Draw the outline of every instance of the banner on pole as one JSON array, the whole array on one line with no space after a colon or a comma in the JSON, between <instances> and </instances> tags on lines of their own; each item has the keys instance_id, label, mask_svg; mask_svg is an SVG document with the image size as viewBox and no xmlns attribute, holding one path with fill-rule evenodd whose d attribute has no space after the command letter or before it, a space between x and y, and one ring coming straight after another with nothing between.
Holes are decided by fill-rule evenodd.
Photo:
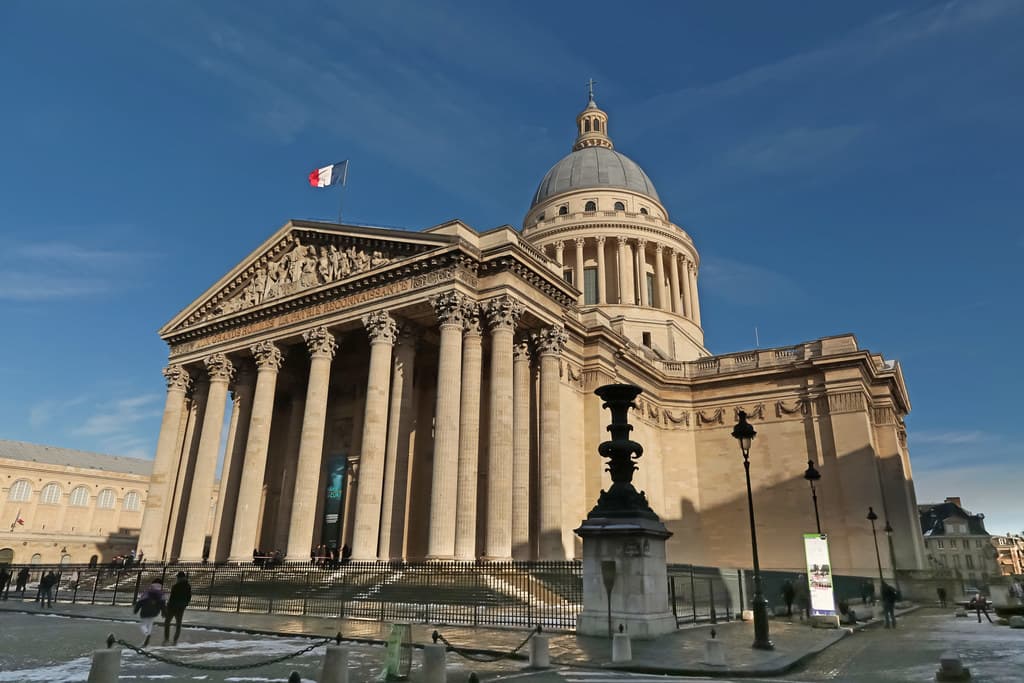
<instances>
[{"instance_id":1,"label":"banner on pole","mask_svg":"<svg viewBox=\"0 0 1024 683\"><path fill-rule=\"evenodd\" d=\"M344 486L347 463L347 459L343 454L329 457L327 470L324 512L322 527L322 540L330 549L339 547L339 537L341 530L341 515L344 509L344 498L345 490Z\"/></svg>"},{"instance_id":2,"label":"banner on pole","mask_svg":"<svg viewBox=\"0 0 1024 683\"><path fill-rule=\"evenodd\" d=\"M836 614L831 567L829 556L827 536L816 534L804 534L804 543L809 591L811 615L832 616Z\"/></svg>"}]
</instances>

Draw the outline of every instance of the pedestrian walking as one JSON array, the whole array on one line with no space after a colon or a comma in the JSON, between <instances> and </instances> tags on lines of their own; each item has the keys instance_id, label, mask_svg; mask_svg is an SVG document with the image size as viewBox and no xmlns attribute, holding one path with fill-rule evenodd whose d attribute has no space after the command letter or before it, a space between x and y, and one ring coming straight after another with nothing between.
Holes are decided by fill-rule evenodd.
<instances>
[{"instance_id":1,"label":"pedestrian walking","mask_svg":"<svg viewBox=\"0 0 1024 683\"><path fill-rule=\"evenodd\" d=\"M795 601L801 622L806 618L810 620L810 599L808 583L805 575L799 575L795 588Z\"/></svg>"},{"instance_id":2,"label":"pedestrian walking","mask_svg":"<svg viewBox=\"0 0 1024 683\"><path fill-rule=\"evenodd\" d=\"M795 597L795 589L791 580L788 579L784 581L781 592L781 596L783 599L786 606L786 616L791 617L792 615L792 607Z\"/></svg>"},{"instance_id":3,"label":"pedestrian walking","mask_svg":"<svg viewBox=\"0 0 1024 683\"><path fill-rule=\"evenodd\" d=\"M937 589L937 593L941 608L947 608L947 593L945 588L940 585Z\"/></svg>"},{"instance_id":4,"label":"pedestrian walking","mask_svg":"<svg viewBox=\"0 0 1024 683\"><path fill-rule=\"evenodd\" d=\"M170 639L170 629L172 618L175 623L175 632L172 644L176 645L180 636L182 620L185 609L189 605L192 596L191 587L185 572L180 570L176 576L176 583L172 586L165 610L164 633L164 646Z\"/></svg>"},{"instance_id":5,"label":"pedestrian walking","mask_svg":"<svg viewBox=\"0 0 1024 683\"><path fill-rule=\"evenodd\" d=\"M981 615L984 614L989 623L993 623L988 611L988 602L985 596L979 593L974 597L969 604L970 609L974 609L977 615L978 623L981 624Z\"/></svg>"},{"instance_id":6,"label":"pedestrian walking","mask_svg":"<svg viewBox=\"0 0 1024 683\"><path fill-rule=\"evenodd\" d=\"M895 588L886 583L883 583L881 594L882 604L885 623L885 628L896 628L895 605L898 599L898 594Z\"/></svg>"},{"instance_id":7,"label":"pedestrian walking","mask_svg":"<svg viewBox=\"0 0 1024 683\"><path fill-rule=\"evenodd\" d=\"M0 568L0 599L7 601L10 582L12 578L12 572L8 570L6 566Z\"/></svg>"},{"instance_id":8,"label":"pedestrian walking","mask_svg":"<svg viewBox=\"0 0 1024 683\"><path fill-rule=\"evenodd\" d=\"M145 638L141 647L146 647L149 643L155 619L163 613L165 608L165 602L163 596L161 579L156 579L141 597L136 601L133 611L140 615L140 628Z\"/></svg>"},{"instance_id":9,"label":"pedestrian walking","mask_svg":"<svg viewBox=\"0 0 1024 683\"><path fill-rule=\"evenodd\" d=\"M24 599L24 595L29 577L30 573L28 567L23 567L18 573L16 579L16 590L20 593L20 597Z\"/></svg>"},{"instance_id":10,"label":"pedestrian walking","mask_svg":"<svg viewBox=\"0 0 1024 683\"><path fill-rule=\"evenodd\" d=\"M861 586L861 596L863 604L868 605L873 605L875 601L875 589L873 581L865 580Z\"/></svg>"},{"instance_id":11,"label":"pedestrian walking","mask_svg":"<svg viewBox=\"0 0 1024 683\"><path fill-rule=\"evenodd\" d=\"M57 582L57 577L52 570L40 578L35 601L39 603L41 607L52 608L53 594L53 589Z\"/></svg>"}]
</instances>

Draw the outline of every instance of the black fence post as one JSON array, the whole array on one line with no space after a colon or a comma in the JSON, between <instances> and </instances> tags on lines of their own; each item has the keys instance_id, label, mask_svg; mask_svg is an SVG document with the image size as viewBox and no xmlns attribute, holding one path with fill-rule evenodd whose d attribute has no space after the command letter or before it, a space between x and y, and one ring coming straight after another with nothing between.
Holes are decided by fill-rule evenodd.
<instances>
[{"instance_id":1,"label":"black fence post","mask_svg":"<svg viewBox=\"0 0 1024 683\"><path fill-rule=\"evenodd\" d=\"M96 605L96 595L98 587L100 580L102 570L97 567L92 592L90 605Z\"/></svg>"},{"instance_id":2,"label":"black fence post","mask_svg":"<svg viewBox=\"0 0 1024 683\"><path fill-rule=\"evenodd\" d=\"M208 590L208 599L206 609L208 611L210 611L212 603L213 594L216 578L216 573L217 569L215 564L210 576L210 580Z\"/></svg>"},{"instance_id":3,"label":"black fence post","mask_svg":"<svg viewBox=\"0 0 1024 683\"><path fill-rule=\"evenodd\" d=\"M236 598L236 613L240 613L240 604L242 595L244 591L244 584L246 575L246 571L244 568L239 570L240 578L238 588L238 594Z\"/></svg>"},{"instance_id":4,"label":"black fence post","mask_svg":"<svg viewBox=\"0 0 1024 683\"><path fill-rule=\"evenodd\" d=\"M142 573L140 569L136 574L136 578L135 591L132 600L132 605L138 599Z\"/></svg>"},{"instance_id":5,"label":"black fence post","mask_svg":"<svg viewBox=\"0 0 1024 683\"><path fill-rule=\"evenodd\" d=\"M717 624L717 617L715 603L714 582L714 578L709 578L708 581L709 596L710 612L710 620L712 624Z\"/></svg>"},{"instance_id":6,"label":"black fence post","mask_svg":"<svg viewBox=\"0 0 1024 683\"><path fill-rule=\"evenodd\" d=\"M675 581L676 576L669 576L669 589L672 607L672 612L678 627L678 615L676 598Z\"/></svg>"},{"instance_id":7,"label":"black fence post","mask_svg":"<svg viewBox=\"0 0 1024 683\"><path fill-rule=\"evenodd\" d=\"M696 597L694 573L694 569L693 565L689 565L691 592L691 606L693 623L697 624L697 614Z\"/></svg>"},{"instance_id":8,"label":"black fence post","mask_svg":"<svg viewBox=\"0 0 1024 683\"><path fill-rule=\"evenodd\" d=\"M313 569L307 569L305 572L305 576L304 587L302 595L302 614L304 617L307 613L307 599L309 591L310 581L310 574Z\"/></svg>"},{"instance_id":9,"label":"black fence post","mask_svg":"<svg viewBox=\"0 0 1024 683\"><path fill-rule=\"evenodd\" d=\"M76 579L74 583L74 589L73 593L72 604L76 604L79 585L81 574L81 572L76 570Z\"/></svg>"}]
</instances>

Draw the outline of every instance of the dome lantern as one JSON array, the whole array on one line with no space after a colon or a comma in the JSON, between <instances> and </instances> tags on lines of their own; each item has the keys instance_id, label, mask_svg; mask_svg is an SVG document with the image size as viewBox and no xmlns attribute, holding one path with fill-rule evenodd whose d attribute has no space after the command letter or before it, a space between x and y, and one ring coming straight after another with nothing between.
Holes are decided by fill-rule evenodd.
<instances>
[{"instance_id":1,"label":"dome lantern","mask_svg":"<svg viewBox=\"0 0 1024 683\"><path fill-rule=\"evenodd\" d=\"M574 151L590 147L603 147L613 149L613 144L608 134L608 115L595 104L593 89L593 80L588 81L588 103L584 110L576 117L578 136L573 147Z\"/></svg>"}]
</instances>

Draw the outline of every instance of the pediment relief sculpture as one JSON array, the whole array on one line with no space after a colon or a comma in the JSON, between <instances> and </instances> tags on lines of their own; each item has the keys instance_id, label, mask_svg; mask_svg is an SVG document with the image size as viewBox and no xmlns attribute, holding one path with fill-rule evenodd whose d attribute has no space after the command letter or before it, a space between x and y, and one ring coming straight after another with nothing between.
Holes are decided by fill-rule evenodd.
<instances>
[{"instance_id":1,"label":"pediment relief sculpture","mask_svg":"<svg viewBox=\"0 0 1024 683\"><path fill-rule=\"evenodd\" d=\"M391 263L396 259L380 250L367 250L354 245L340 248L334 244L317 246L303 243L295 237L291 244L275 259L268 259L259 265L245 283L237 286L224 298L213 306L200 320L236 312L259 305L267 301L285 297L320 285L343 280Z\"/></svg>"}]
</instances>

